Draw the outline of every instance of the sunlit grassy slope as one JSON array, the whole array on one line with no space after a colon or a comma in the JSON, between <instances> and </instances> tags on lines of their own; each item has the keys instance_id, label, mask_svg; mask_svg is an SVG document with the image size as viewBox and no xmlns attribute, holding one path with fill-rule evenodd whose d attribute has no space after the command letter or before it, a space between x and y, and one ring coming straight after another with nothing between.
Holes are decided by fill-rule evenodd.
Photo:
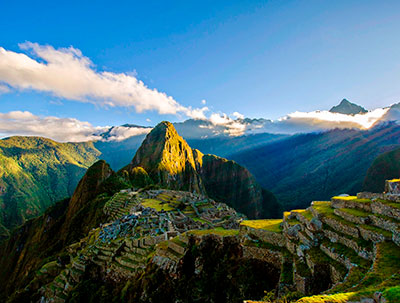
<instances>
[{"instance_id":1,"label":"sunlit grassy slope","mask_svg":"<svg viewBox=\"0 0 400 303\"><path fill-rule=\"evenodd\" d=\"M0 140L0 237L6 235L8 229L23 222L27 219L42 213L45 209L56 201L71 195L78 182L85 172L87 167L97 160L100 153L91 143L58 143L49 139L34 137L12 137Z\"/></svg>"}]
</instances>

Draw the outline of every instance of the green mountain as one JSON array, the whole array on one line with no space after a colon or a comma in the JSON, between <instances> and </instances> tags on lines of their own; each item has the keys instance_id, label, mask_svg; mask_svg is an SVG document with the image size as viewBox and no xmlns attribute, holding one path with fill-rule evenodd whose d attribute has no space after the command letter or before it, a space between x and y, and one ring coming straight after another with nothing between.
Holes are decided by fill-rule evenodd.
<instances>
[{"instance_id":1,"label":"green mountain","mask_svg":"<svg viewBox=\"0 0 400 303\"><path fill-rule=\"evenodd\" d=\"M130 164L121 170L119 174L132 176L133 169L141 168L147 173L154 183L164 188L183 190L204 194L216 200L221 201L252 218L278 216L280 211L279 205L273 194L261 188L255 179L248 170L232 161L212 155L203 155L199 150L193 150L177 132L172 124L168 122L160 122L147 136ZM135 179L130 176L130 180Z\"/></svg>"},{"instance_id":2,"label":"green mountain","mask_svg":"<svg viewBox=\"0 0 400 303\"><path fill-rule=\"evenodd\" d=\"M37 137L13 137L0 140L0 237L6 236L9 229L24 222L28 219L37 216L57 201L71 196L76 186L88 167L99 158L100 152L94 147L93 143L58 143L49 139Z\"/></svg>"},{"instance_id":3,"label":"green mountain","mask_svg":"<svg viewBox=\"0 0 400 303\"><path fill-rule=\"evenodd\" d=\"M246 220L231 208L197 193L159 188L143 188L132 190L124 172L115 174L106 162L98 161L88 169L71 198L60 202L48 209L43 215L28 221L13 232L10 238L0 244L0 302L140 302L227 302L240 303L247 299L275 303L346 302L399 302L400 244L400 199L390 195L362 193L356 196L332 197L330 201L315 201L306 209L299 209L284 213L281 219ZM203 168L208 160L195 152L194 159L203 159ZM135 176L144 177L143 171L139 169Z\"/></svg>"},{"instance_id":4,"label":"green mountain","mask_svg":"<svg viewBox=\"0 0 400 303\"><path fill-rule=\"evenodd\" d=\"M310 200L324 200L336 195L345 193L354 195L362 190L364 179L370 166L377 156L400 146L400 126L394 122L389 124L379 125L369 130L363 131L348 129L342 130L338 129L326 132L296 135L279 141L239 153L231 155L229 158L244 166L253 174L260 185L267 188L273 192L286 209L308 206Z\"/></svg>"},{"instance_id":5,"label":"green mountain","mask_svg":"<svg viewBox=\"0 0 400 303\"><path fill-rule=\"evenodd\" d=\"M346 99L343 99L339 105L335 106L334 106L328 111L335 113L339 113L349 115L353 115L367 113L368 111L364 108L363 107L356 104L350 102Z\"/></svg>"},{"instance_id":6,"label":"green mountain","mask_svg":"<svg viewBox=\"0 0 400 303\"><path fill-rule=\"evenodd\" d=\"M365 190L369 190L373 192L383 192L385 187L385 180L388 180L400 177L400 148L384 153L378 156L372 163L368 170L364 181L363 188Z\"/></svg>"}]
</instances>

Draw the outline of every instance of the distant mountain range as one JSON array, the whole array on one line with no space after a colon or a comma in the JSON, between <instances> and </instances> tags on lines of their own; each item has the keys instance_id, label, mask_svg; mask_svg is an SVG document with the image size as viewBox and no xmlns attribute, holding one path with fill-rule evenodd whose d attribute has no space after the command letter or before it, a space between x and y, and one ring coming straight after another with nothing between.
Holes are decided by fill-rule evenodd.
<instances>
[{"instance_id":1,"label":"distant mountain range","mask_svg":"<svg viewBox=\"0 0 400 303\"><path fill-rule=\"evenodd\" d=\"M344 129L337 129L324 132L295 135L260 147L230 155L229 158L234 160L246 167L253 173L262 186L267 186L274 193L285 208L306 206L311 200L322 200L327 199L331 196L344 193L349 194L354 194L362 190L365 176L370 165L378 155L396 148L400 147L400 126L396 123L381 124L368 130Z\"/></svg>"},{"instance_id":2,"label":"distant mountain range","mask_svg":"<svg viewBox=\"0 0 400 303\"><path fill-rule=\"evenodd\" d=\"M276 121L261 119L224 119L220 121L206 120L187 120L173 125L191 147L197 149L204 154L213 154L217 156L235 160L250 170L262 186L271 190L287 208L308 205L310 199L324 199L339 193L354 193L361 190L365 175L373 160L382 153L400 147L397 121L400 121L400 104L368 112L363 108L344 99L329 111L319 111L308 113L295 113ZM10 228L40 214L49 206L61 199L70 196L87 168L98 159L105 159L113 170L119 170L131 161L132 157L152 128L131 124L127 124L120 126L115 126L101 134L103 140L84 143L58 143L48 139L36 137L13 137L0 140L0 237L6 237ZM376 182L376 187L373 186L374 172L379 170L372 170L366 180L368 187L381 191L383 181ZM302 183L302 192L295 189Z\"/></svg>"},{"instance_id":3,"label":"distant mountain range","mask_svg":"<svg viewBox=\"0 0 400 303\"><path fill-rule=\"evenodd\" d=\"M245 118L241 118L233 119L225 115L212 114L209 119L191 119L181 122L174 123L175 129L187 140L202 140L220 138L230 138L241 137L250 135L269 134L269 139L274 139L271 135L287 136L301 133L320 132L338 128L342 129L351 128L363 130L368 129L378 124L393 121L400 121L400 103L385 107L369 111L359 105L352 103L345 98L337 105L332 107L329 111L325 110L318 110L310 112L301 112L297 111L289 114L277 120L273 120L261 118L257 119ZM111 127L108 131L100 134L104 142L121 142L133 137L143 138L150 131L151 127L131 124ZM139 140L131 140L136 142L136 149ZM261 144L265 143L263 136Z\"/></svg>"}]
</instances>

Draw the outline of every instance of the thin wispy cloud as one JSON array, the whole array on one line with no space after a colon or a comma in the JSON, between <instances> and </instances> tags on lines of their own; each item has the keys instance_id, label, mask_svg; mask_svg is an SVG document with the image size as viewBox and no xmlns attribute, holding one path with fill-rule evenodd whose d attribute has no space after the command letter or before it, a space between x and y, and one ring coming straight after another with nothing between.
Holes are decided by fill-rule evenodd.
<instances>
[{"instance_id":1,"label":"thin wispy cloud","mask_svg":"<svg viewBox=\"0 0 400 303\"><path fill-rule=\"evenodd\" d=\"M203 117L208 108L197 108L185 107L163 92L148 87L141 81L136 78L136 72L130 73L116 73L105 71L97 71L89 58L84 56L80 50L72 47L56 49L48 45L40 45L36 43L27 42L19 45L21 49L29 54L10 51L0 47L0 92L5 90L5 84L12 88L20 90L32 90L49 93L55 96L69 100L90 103L107 107L133 107L139 113L146 111L153 110L161 114L172 114L183 115L194 118Z\"/></svg>"}]
</instances>

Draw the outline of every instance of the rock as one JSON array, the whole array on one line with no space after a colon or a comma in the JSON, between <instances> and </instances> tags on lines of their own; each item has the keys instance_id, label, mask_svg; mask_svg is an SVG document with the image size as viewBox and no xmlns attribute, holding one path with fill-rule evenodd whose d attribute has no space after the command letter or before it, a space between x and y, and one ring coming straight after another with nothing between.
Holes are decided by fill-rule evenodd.
<instances>
[{"instance_id":1,"label":"rock","mask_svg":"<svg viewBox=\"0 0 400 303\"><path fill-rule=\"evenodd\" d=\"M378 291L374 293L373 297L376 303L386 303L387 301L383 296L382 292L378 292Z\"/></svg>"},{"instance_id":2,"label":"rock","mask_svg":"<svg viewBox=\"0 0 400 303\"><path fill-rule=\"evenodd\" d=\"M322 230L322 223L318 218L314 217L311 219L310 226L311 227L313 231L318 231Z\"/></svg>"}]
</instances>

